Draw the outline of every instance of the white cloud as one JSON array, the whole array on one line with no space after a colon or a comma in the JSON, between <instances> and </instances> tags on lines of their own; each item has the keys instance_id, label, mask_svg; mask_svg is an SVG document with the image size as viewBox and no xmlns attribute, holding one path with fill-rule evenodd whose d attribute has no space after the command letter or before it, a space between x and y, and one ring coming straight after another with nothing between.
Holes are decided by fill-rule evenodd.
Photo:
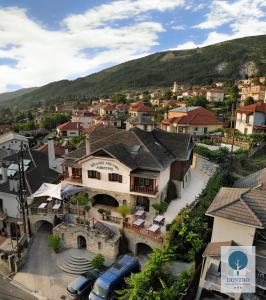
<instances>
[{"instance_id":1,"label":"white cloud","mask_svg":"<svg viewBox=\"0 0 266 300\"><path fill-rule=\"evenodd\" d=\"M265 14L263 11L263 6L266 6L266 0L239 0L232 2L233 1L214 0L210 6L210 12L206 16L206 20L199 24L194 26L195 28L204 29L213 29L225 24L238 21L240 22L244 22L251 17L256 19L265 16Z\"/></svg>"},{"instance_id":2,"label":"white cloud","mask_svg":"<svg viewBox=\"0 0 266 300\"><path fill-rule=\"evenodd\" d=\"M184 0L120 0L96 7L87 11L83 14L69 16L62 21L62 27L58 30L52 31L28 17L26 10L16 7L0 8L0 58L15 59L16 65L0 64L0 92L6 92L8 85L25 87L42 85L51 81L60 80L64 78L72 78L89 74L107 65L119 63L148 54L153 46L158 45L158 34L165 30L160 23L146 20L140 17L151 11L156 10L161 12L175 8L184 4ZM127 25L117 26L117 22L122 19L127 20ZM138 17L138 21L133 20Z\"/></svg>"},{"instance_id":3,"label":"white cloud","mask_svg":"<svg viewBox=\"0 0 266 300\"><path fill-rule=\"evenodd\" d=\"M173 25L171 28L178 31L185 30L185 26L183 25Z\"/></svg>"},{"instance_id":4,"label":"white cloud","mask_svg":"<svg viewBox=\"0 0 266 300\"><path fill-rule=\"evenodd\" d=\"M232 3L232 1L221 1L215 0L210 7L210 12L206 16L206 20L198 25L194 26L194 28L201 29L215 29L222 25L227 24L230 28L229 32L219 32L216 30L209 32L206 39L202 42L197 44L193 41L188 41L177 46L176 49L187 49L205 46L229 40L248 36L252 36L266 34L266 22L265 17L266 15L263 9L266 5L266 0L238 0Z\"/></svg>"}]
</instances>

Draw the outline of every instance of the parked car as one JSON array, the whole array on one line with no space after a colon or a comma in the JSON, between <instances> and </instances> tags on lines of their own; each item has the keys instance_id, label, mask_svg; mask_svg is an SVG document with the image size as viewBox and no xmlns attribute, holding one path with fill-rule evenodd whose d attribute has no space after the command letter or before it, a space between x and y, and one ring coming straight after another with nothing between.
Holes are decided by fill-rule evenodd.
<instances>
[{"instance_id":1,"label":"parked car","mask_svg":"<svg viewBox=\"0 0 266 300\"><path fill-rule=\"evenodd\" d=\"M76 279L69 284L67 288L67 292L71 299L80 300L85 300L90 292L95 281L100 275L101 273L94 271L90 271L85 274L76 278Z\"/></svg>"},{"instance_id":2,"label":"parked car","mask_svg":"<svg viewBox=\"0 0 266 300\"><path fill-rule=\"evenodd\" d=\"M105 272L100 276L98 278L95 282L91 291L88 299L91 300L115 299L115 290L123 289L125 284L124 279L132 273L136 273L140 271L140 265L138 260L135 256L125 255L115 263Z\"/></svg>"}]
</instances>

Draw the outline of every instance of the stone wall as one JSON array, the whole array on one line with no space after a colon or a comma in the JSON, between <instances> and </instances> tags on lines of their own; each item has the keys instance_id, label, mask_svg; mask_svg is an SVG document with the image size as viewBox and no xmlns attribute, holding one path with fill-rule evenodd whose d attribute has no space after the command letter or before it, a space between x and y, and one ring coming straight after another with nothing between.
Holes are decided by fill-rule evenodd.
<instances>
[{"instance_id":1,"label":"stone wall","mask_svg":"<svg viewBox=\"0 0 266 300\"><path fill-rule=\"evenodd\" d=\"M209 176L212 176L216 171L219 166L216 164L212 162L206 158L200 155L194 153L193 158L192 168L196 168L200 170L202 172Z\"/></svg>"},{"instance_id":2,"label":"stone wall","mask_svg":"<svg viewBox=\"0 0 266 300\"><path fill-rule=\"evenodd\" d=\"M119 251L119 247L120 235L116 233L113 238L108 239L106 235L99 233L97 229L89 228L91 227L83 225L65 224L60 224L53 228L53 234L59 236L61 239L61 243L63 248L78 248L78 237L81 236L85 238L86 242L86 249L91 252L97 254L101 254L105 257L106 265L112 264L115 260L117 256Z\"/></svg>"}]
</instances>

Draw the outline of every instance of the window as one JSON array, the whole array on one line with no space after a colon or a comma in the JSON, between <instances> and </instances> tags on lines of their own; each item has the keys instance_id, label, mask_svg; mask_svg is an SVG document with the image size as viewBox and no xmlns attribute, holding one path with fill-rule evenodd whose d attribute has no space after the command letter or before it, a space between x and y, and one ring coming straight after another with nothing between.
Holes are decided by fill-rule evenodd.
<instances>
[{"instance_id":1,"label":"window","mask_svg":"<svg viewBox=\"0 0 266 300\"><path fill-rule=\"evenodd\" d=\"M88 178L100 179L100 172L98 172L94 170L88 170Z\"/></svg>"},{"instance_id":2,"label":"window","mask_svg":"<svg viewBox=\"0 0 266 300\"><path fill-rule=\"evenodd\" d=\"M100 242L98 242L98 250L101 250L102 248L102 243Z\"/></svg>"},{"instance_id":3,"label":"window","mask_svg":"<svg viewBox=\"0 0 266 300\"><path fill-rule=\"evenodd\" d=\"M194 127L194 131L198 131L198 127Z\"/></svg>"},{"instance_id":4,"label":"window","mask_svg":"<svg viewBox=\"0 0 266 300\"><path fill-rule=\"evenodd\" d=\"M208 132L208 128L206 127L204 127L204 133L206 134Z\"/></svg>"},{"instance_id":5,"label":"window","mask_svg":"<svg viewBox=\"0 0 266 300\"><path fill-rule=\"evenodd\" d=\"M148 127L145 123L143 126L145 131L146 129L147 131Z\"/></svg>"},{"instance_id":6,"label":"window","mask_svg":"<svg viewBox=\"0 0 266 300\"><path fill-rule=\"evenodd\" d=\"M122 183L122 175L120 175L116 173L110 173L108 174L109 178L109 181L118 182Z\"/></svg>"},{"instance_id":7,"label":"window","mask_svg":"<svg viewBox=\"0 0 266 300\"><path fill-rule=\"evenodd\" d=\"M135 179L135 184L138 186L144 186L148 187L153 186L153 181L152 179L137 177Z\"/></svg>"}]
</instances>

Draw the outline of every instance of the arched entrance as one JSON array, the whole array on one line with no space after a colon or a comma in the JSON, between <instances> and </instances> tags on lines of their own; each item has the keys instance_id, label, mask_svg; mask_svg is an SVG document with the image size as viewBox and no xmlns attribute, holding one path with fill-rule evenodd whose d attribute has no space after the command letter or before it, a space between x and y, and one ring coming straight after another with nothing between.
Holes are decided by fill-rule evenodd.
<instances>
[{"instance_id":1,"label":"arched entrance","mask_svg":"<svg viewBox=\"0 0 266 300\"><path fill-rule=\"evenodd\" d=\"M45 232L50 234L51 232L52 234L53 224L48 221L44 220L40 220L36 222L35 221L34 227L34 231L37 232Z\"/></svg>"},{"instance_id":2,"label":"arched entrance","mask_svg":"<svg viewBox=\"0 0 266 300\"><path fill-rule=\"evenodd\" d=\"M113 197L109 195L105 194L99 194L93 197L95 201L94 200L93 206L97 204L99 204L113 207L117 207L119 206L119 202Z\"/></svg>"},{"instance_id":3,"label":"arched entrance","mask_svg":"<svg viewBox=\"0 0 266 300\"><path fill-rule=\"evenodd\" d=\"M84 236L79 235L77 238L77 245L78 249L86 249L87 247L87 245L86 240Z\"/></svg>"},{"instance_id":4,"label":"arched entrance","mask_svg":"<svg viewBox=\"0 0 266 300\"><path fill-rule=\"evenodd\" d=\"M150 203L150 201L148 197L143 196L139 196L137 197L136 206L142 207L147 213L149 211Z\"/></svg>"},{"instance_id":5,"label":"arched entrance","mask_svg":"<svg viewBox=\"0 0 266 300\"><path fill-rule=\"evenodd\" d=\"M136 246L136 255L147 255L151 253L152 252L152 248L148 245L144 243L137 243Z\"/></svg>"}]
</instances>

